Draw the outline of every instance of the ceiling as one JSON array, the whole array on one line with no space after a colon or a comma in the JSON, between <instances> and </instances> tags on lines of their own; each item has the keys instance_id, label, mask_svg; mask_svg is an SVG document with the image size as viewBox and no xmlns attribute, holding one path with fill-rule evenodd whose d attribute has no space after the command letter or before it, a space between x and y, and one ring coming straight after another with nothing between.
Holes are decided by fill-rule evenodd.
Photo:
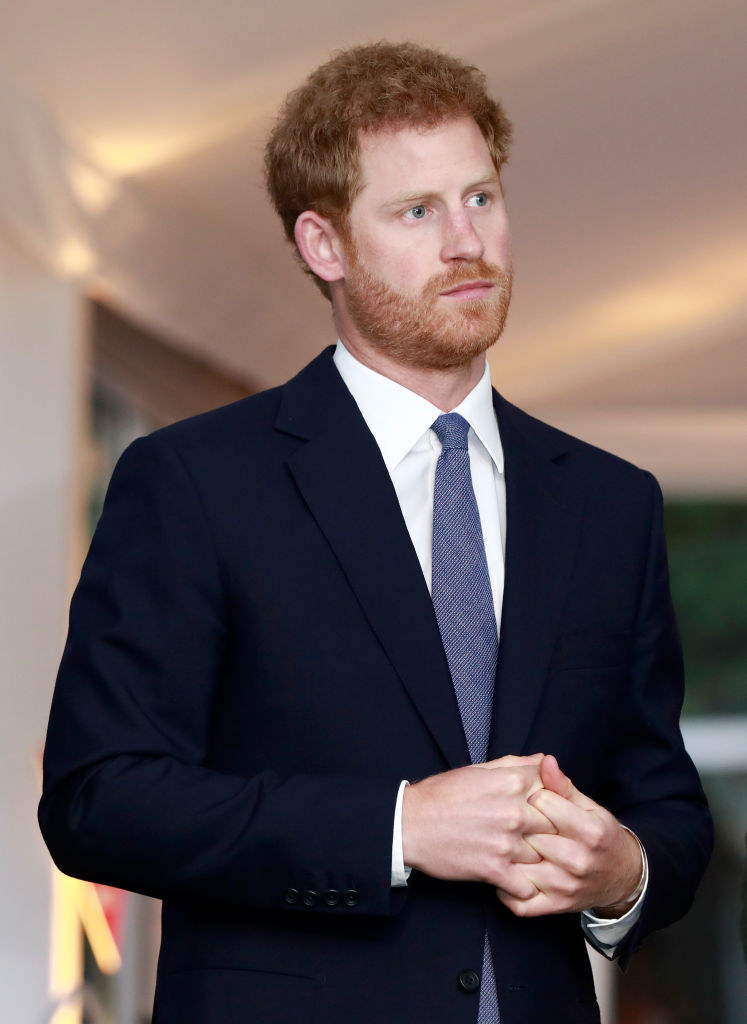
<instances>
[{"instance_id":1,"label":"ceiling","mask_svg":"<svg viewBox=\"0 0 747 1024\"><path fill-rule=\"evenodd\" d=\"M240 379L273 384L286 378L333 338L328 307L298 270L262 191L262 142L282 96L337 47L377 38L410 39L448 49L481 66L516 124L516 142L505 178L517 273L514 301L505 336L491 356L494 380L508 397L578 434L653 467L672 491L745 494L747 420L744 347L747 300L747 134L744 129L746 4L732 0L470 0L463 3L320 0L313 6L290 0L261 6L242 0L131 0L125 5L30 0L0 9L0 232L125 314Z\"/></svg>"}]
</instances>

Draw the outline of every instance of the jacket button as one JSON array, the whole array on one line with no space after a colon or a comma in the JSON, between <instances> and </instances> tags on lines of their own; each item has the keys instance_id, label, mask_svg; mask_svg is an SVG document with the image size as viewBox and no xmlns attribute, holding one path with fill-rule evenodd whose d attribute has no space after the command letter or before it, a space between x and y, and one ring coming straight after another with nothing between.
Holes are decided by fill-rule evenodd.
<instances>
[{"instance_id":1,"label":"jacket button","mask_svg":"<svg viewBox=\"0 0 747 1024\"><path fill-rule=\"evenodd\" d=\"M458 983L460 988L467 993L472 993L477 991L480 986L480 975L474 970L468 969L460 972L458 976Z\"/></svg>"},{"instance_id":2,"label":"jacket button","mask_svg":"<svg viewBox=\"0 0 747 1024\"><path fill-rule=\"evenodd\" d=\"M293 905L297 904L300 897L300 894L298 890L294 888L288 888L284 894L284 902L289 905Z\"/></svg>"},{"instance_id":3,"label":"jacket button","mask_svg":"<svg viewBox=\"0 0 747 1024\"><path fill-rule=\"evenodd\" d=\"M347 889L343 895L343 901L346 906L351 908L357 906L359 901L359 894L357 890L353 889Z\"/></svg>"},{"instance_id":4,"label":"jacket button","mask_svg":"<svg viewBox=\"0 0 747 1024\"><path fill-rule=\"evenodd\" d=\"M313 890L305 890L302 895L302 900L303 904L307 907L313 907L317 902L317 893Z\"/></svg>"},{"instance_id":5,"label":"jacket button","mask_svg":"<svg viewBox=\"0 0 747 1024\"><path fill-rule=\"evenodd\" d=\"M330 889L325 893L324 900L325 904L329 907L334 907L338 905L340 901L340 892L334 889Z\"/></svg>"}]
</instances>

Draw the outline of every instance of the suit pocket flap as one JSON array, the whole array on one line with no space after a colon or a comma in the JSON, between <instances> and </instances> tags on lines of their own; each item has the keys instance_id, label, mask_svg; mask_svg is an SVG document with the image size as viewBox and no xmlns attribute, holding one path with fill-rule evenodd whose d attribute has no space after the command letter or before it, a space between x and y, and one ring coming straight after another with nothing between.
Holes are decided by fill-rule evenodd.
<instances>
[{"instance_id":1,"label":"suit pocket flap","mask_svg":"<svg viewBox=\"0 0 747 1024\"><path fill-rule=\"evenodd\" d=\"M320 983L309 978L290 973L260 971L249 968L196 967L177 971L159 978L156 994L156 1012L153 1019L160 1024L249 1024L313 1024L315 993Z\"/></svg>"}]
</instances>

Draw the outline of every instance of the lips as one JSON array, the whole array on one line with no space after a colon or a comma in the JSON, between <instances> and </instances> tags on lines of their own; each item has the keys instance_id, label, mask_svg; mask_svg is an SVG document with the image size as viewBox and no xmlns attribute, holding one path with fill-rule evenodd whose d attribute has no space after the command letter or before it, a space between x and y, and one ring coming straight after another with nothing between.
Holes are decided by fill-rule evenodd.
<instances>
[{"instance_id":1,"label":"lips","mask_svg":"<svg viewBox=\"0 0 747 1024\"><path fill-rule=\"evenodd\" d=\"M443 296L459 299L468 299L483 298L487 296L494 286L494 282L487 280L478 280L474 281L463 282L439 293Z\"/></svg>"}]
</instances>

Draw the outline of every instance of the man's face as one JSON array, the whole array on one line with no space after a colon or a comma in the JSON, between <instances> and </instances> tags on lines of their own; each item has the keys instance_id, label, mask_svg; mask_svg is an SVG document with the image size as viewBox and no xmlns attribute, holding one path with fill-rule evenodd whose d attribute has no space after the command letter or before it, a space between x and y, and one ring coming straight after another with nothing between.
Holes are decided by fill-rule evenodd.
<instances>
[{"instance_id":1,"label":"man's face","mask_svg":"<svg viewBox=\"0 0 747 1024\"><path fill-rule=\"evenodd\" d=\"M363 188L353 202L344 239L345 274L338 318L343 332L352 329L360 339L409 366L443 368L467 364L496 341L503 328L510 300L512 276L507 218L500 183L487 146L475 122L467 117L448 121L432 129L400 128L362 137L360 154Z\"/></svg>"}]
</instances>

